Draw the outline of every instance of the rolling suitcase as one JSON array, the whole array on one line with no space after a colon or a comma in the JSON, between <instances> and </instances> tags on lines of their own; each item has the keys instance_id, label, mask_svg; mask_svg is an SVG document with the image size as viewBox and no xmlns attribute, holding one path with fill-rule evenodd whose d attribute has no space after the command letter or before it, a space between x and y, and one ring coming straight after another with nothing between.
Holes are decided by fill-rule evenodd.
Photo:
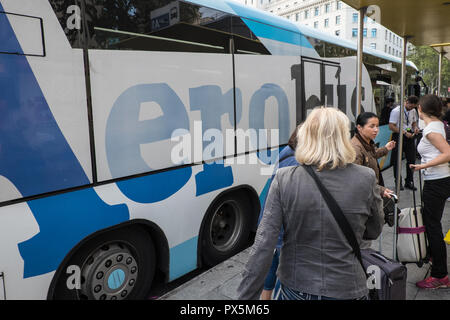
<instances>
[{"instance_id":1,"label":"rolling suitcase","mask_svg":"<svg viewBox=\"0 0 450 320\"><path fill-rule=\"evenodd\" d=\"M427 253L427 247L428 247L425 230L422 217L422 204L419 206L416 205L416 200L415 193L413 190L413 208L403 208L398 216L397 233L397 241L396 245L397 249L397 260L405 264L408 263L416 263L419 267L428 262ZM421 193L421 175L419 170L420 191Z\"/></svg>"},{"instance_id":2,"label":"rolling suitcase","mask_svg":"<svg viewBox=\"0 0 450 320\"><path fill-rule=\"evenodd\" d=\"M361 251L362 259L365 270L367 270L370 275L368 279L368 286L370 290L370 294L369 295L371 300L406 300L407 269L404 265L386 257L378 252L371 249L363 249Z\"/></svg>"}]
</instances>

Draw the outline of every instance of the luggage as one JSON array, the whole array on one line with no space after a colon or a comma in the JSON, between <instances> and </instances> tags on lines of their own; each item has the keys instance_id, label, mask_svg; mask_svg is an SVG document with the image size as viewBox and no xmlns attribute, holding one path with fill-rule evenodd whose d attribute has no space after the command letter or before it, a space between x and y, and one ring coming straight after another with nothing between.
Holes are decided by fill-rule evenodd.
<instances>
[{"instance_id":1,"label":"luggage","mask_svg":"<svg viewBox=\"0 0 450 320\"><path fill-rule=\"evenodd\" d=\"M397 251L398 261L405 263L419 263L425 260L427 253L427 245L426 241L425 228L423 224L421 209L420 207L416 207L416 212L414 212L414 208L408 208L402 209L398 217L397 240Z\"/></svg>"},{"instance_id":2,"label":"luggage","mask_svg":"<svg viewBox=\"0 0 450 320\"><path fill-rule=\"evenodd\" d=\"M386 257L378 252L371 249L363 249L361 251L363 263L365 270L372 273L368 280L368 284L370 291L369 295L371 300L406 300L406 289L407 269L404 265Z\"/></svg>"},{"instance_id":3,"label":"luggage","mask_svg":"<svg viewBox=\"0 0 450 320\"><path fill-rule=\"evenodd\" d=\"M305 169L315 181L322 195L343 233L350 244L364 271L366 276L370 273L367 283L370 290L369 298L372 300L406 300L406 284L407 270L405 266L398 262L387 258L381 254L371 249L361 250L351 226L342 211L335 199L331 195L322 183L311 167L307 166L303 166Z\"/></svg>"},{"instance_id":4,"label":"luggage","mask_svg":"<svg viewBox=\"0 0 450 320\"><path fill-rule=\"evenodd\" d=\"M420 206L416 205L415 191L413 191L413 207L402 209L398 217L396 237L397 260L405 264L408 263L416 263L420 268L424 263L428 262L427 251L428 246L426 236L422 215L422 200ZM419 170L420 190L420 194L422 191L421 174Z\"/></svg>"}]
</instances>

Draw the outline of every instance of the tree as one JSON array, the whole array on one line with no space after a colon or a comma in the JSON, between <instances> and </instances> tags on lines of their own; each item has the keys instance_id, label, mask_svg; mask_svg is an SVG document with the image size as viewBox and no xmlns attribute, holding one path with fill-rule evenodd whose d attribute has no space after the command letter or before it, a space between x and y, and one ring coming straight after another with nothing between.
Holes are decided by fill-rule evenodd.
<instances>
[{"instance_id":1,"label":"tree","mask_svg":"<svg viewBox=\"0 0 450 320\"><path fill-rule=\"evenodd\" d=\"M430 89L431 93L437 93L438 82L439 54L435 50L428 46L418 46L410 56L408 56L408 60L414 62L418 68L421 75L424 81ZM449 96L448 89L450 86L450 62L444 56L442 66L441 91L441 96Z\"/></svg>"}]
</instances>

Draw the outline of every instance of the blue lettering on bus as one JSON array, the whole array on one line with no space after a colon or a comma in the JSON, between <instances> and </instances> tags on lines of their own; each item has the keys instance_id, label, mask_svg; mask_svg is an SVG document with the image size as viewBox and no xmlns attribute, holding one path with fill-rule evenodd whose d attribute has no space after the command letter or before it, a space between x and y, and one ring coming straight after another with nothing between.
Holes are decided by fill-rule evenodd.
<instances>
[{"instance_id":1,"label":"blue lettering on bus","mask_svg":"<svg viewBox=\"0 0 450 320\"><path fill-rule=\"evenodd\" d=\"M210 129L221 129L221 118L224 114L228 116L228 122L234 126L234 111L233 90L229 90L226 94L222 94L220 87L211 85L194 88L189 89L190 97L190 107L193 111L198 110L201 112L202 126L203 131ZM233 185L233 175L231 167L225 166L221 160L219 163L205 164L202 171L196 174L196 196L197 196ZM236 103L236 121L240 121L242 114L242 103ZM203 144L203 149L206 147Z\"/></svg>"},{"instance_id":2,"label":"blue lettering on bus","mask_svg":"<svg viewBox=\"0 0 450 320\"><path fill-rule=\"evenodd\" d=\"M127 176L140 172L145 173L153 170L141 156L140 145L170 139L173 131L177 129L184 129L189 130L189 119L184 104L170 86L164 83L144 84L134 86L126 90L117 100L114 104L108 119L106 130L106 149L108 162L113 178ZM136 179L116 182L122 193L132 200L141 203L153 203L166 199L182 188L192 176L192 170L190 167L168 171L155 175L144 176ZM139 121L139 116L141 104L147 102L156 102L162 110L162 115L155 119Z\"/></svg>"},{"instance_id":3,"label":"blue lettering on bus","mask_svg":"<svg viewBox=\"0 0 450 320\"><path fill-rule=\"evenodd\" d=\"M24 278L40 275L56 270L70 250L74 247L84 238L97 231L129 220L129 214L127 206L123 204L111 206L104 203L93 188L87 189L39 199L27 202L39 225L40 232L30 240L18 244L21 255L24 259Z\"/></svg>"},{"instance_id":4,"label":"blue lettering on bus","mask_svg":"<svg viewBox=\"0 0 450 320\"><path fill-rule=\"evenodd\" d=\"M71 149L60 129L52 113L29 64L21 48L5 14L0 14L0 47L6 51L19 53L19 55L0 54L0 87L4 94L0 94L0 109L2 113L0 120L0 174L10 180L24 197L90 184L89 180L77 158ZM93 189L84 190L31 201L28 204L39 226L39 233L30 239L17 245L24 262L24 277L35 276L53 271L76 243L89 234L101 228L129 220L129 214L126 206L109 206L100 199ZM4 10L0 3L0 11Z\"/></svg>"},{"instance_id":5,"label":"blue lettering on bus","mask_svg":"<svg viewBox=\"0 0 450 320\"><path fill-rule=\"evenodd\" d=\"M278 105L278 115L279 141L281 142L289 140L290 133L289 112L289 103L286 94L282 88L275 84L264 84L259 90L255 92L250 101L249 116L249 122L250 128L253 128L257 130L265 128L264 121L266 106L266 101L273 96L276 100ZM272 152L269 150L257 152L260 160L267 164L275 163L278 157L278 150ZM261 146L267 145L267 141L258 141L258 148Z\"/></svg>"}]
</instances>

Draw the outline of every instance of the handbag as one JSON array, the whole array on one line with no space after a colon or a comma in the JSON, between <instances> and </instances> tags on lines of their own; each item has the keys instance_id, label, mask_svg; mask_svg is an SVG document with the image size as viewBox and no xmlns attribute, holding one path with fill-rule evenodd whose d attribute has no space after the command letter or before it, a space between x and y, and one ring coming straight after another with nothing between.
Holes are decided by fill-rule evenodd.
<instances>
[{"instance_id":1,"label":"handbag","mask_svg":"<svg viewBox=\"0 0 450 320\"><path fill-rule=\"evenodd\" d=\"M407 270L405 266L397 262L387 258L381 254L371 249L361 250L352 228L339 205L322 183L314 171L310 166L303 166L308 173L314 180L335 219L351 246L369 282L370 278L365 268L373 270L371 267L376 266L380 272L380 277L378 287L369 289L369 298L372 300L406 300L406 284ZM374 270L372 275L376 273Z\"/></svg>"},{"instance_id":2,"label":"handbag","mask_svg":"<svg viewBox=\"0 0 450 320\"><path fill-rule=\"evenodd\" d=\"M395 204L395 200L392 198L387 198L383 197L383 207L385 223L388 224L389 228L394 226L394 220ZM399 208L397 208L397 214L401 214L399 213L401 212Z\"/></svg>"}]
</instances>

